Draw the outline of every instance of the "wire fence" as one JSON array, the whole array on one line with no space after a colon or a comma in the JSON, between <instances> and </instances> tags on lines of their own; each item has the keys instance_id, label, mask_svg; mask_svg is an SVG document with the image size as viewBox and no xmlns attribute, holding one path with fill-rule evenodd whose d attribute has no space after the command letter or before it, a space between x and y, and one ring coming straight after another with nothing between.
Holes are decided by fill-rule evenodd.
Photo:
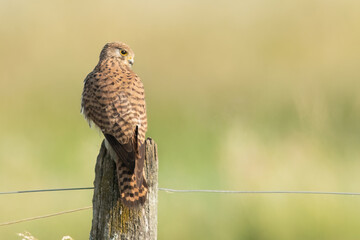
<instances>
[{"instance_id":1,"label":"wire fence","mask_svg":"<svg viewBox=\"0 0 360 240\"><path fill-rule=\"evenodd\" d=\"M223 190L216 190L194 189L180 189L162 188L158 188L158 190L170 193L216 193L239 194L301 194L324 195L342 195L359 196L360 194L359 192L340 192L318 191L245 191ZM47 189L27 190L0 192L0 195L18 194L27 193L51 192L68 191L87 190L91 190L95 187L78 187L76 188L67 188Z\"/></svg>"},{"instance_id":2,"label":"wire fence","mask_svg":"<svg viewBox=\"0 0 360 240\"><path fill-rule=\"evenodd\" d=\"M51 214L40 216L39 216L28 218L12 221L1 223L0 222L0 227L10 225L16 224L24 222L33 221L35 220L47 218L61 215L76 212L91 209L92 207L93 206L89 206L87 207L79 208L66 211L63 211Z\"/></svg>"},{"instance_id":3,"label":"wire fence","mask_svg":"<svg viewBox=\"0 0 360 240\"><path fill-rule=\"evenodd\" d=\"M315 191L244 191L222 190L215 190L193 189L189 189L185 190L165 188L158 188L159 191L163 191L169 193L206 193L229 194L301 194L324 195L332 195L355 196L360 196L360 193L356 192L337 192ZM22 219L8 222L0 223L0 227L10 225L47 218L61 215L71 213L87 210L92 208L92 205L87 207L80 208L59 212L55 213L46 215ZM29 193L52 192L72 191L85 190L91 190L95 187L78 187L76 188L66 188L48 189L26 190L14 191L0 192L0 195L21 194Z\"/></svg>"}]
</instances>

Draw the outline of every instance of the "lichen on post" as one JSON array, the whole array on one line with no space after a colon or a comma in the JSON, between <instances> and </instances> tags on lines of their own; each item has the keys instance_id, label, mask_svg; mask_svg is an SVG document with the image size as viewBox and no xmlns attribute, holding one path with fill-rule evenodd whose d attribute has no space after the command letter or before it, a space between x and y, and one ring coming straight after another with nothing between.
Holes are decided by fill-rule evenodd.
<instances>
[{"instance_id":1,"label":"lichen on post","mask_svg":"<svg viewBox=\"0 0 360 240\"><path fill-rule=\"evenodd\" d=\"M93 201L93 215L92 226L90 234L90 240L123 239L138 239L155 240L157 237L157 206L158 178L158 165L157 146L153 140L149 138L146 141L146 154L144 170L149 189L144 205L134 208L128 208L122 204L119 195L119 190L117 181L115 163L111 158L103 141L97 160L95 170L94 190Z\"/></svg>"}]
</instances>

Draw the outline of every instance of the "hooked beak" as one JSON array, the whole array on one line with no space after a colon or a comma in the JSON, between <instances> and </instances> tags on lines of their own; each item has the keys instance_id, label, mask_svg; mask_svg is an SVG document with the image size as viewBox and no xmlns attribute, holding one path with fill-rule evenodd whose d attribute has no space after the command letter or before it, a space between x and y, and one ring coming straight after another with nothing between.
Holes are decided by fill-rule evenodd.
<instances>
[{"instance_id":1,"label":"hooked beak","mask_svg":"<svg viewBox=\"0 0 360 240\"><path fill-rule=\"evenodd\" d=\"M129 59L128 60L129 64L132 66L134 64L134 60L135 59L131 58Z\"/></svg>"}]
</instances>

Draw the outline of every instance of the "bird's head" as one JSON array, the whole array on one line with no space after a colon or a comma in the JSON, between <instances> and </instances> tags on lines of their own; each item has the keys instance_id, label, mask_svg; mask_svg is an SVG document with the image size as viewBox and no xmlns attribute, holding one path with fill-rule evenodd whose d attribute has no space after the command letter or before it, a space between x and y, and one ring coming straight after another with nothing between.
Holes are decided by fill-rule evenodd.
<instances>
[{"instance_id":1,"label":"bird's head","mask_svg":"<svg viewBox=\"0 0 360 240\"><path fill-rule=\"evenodd\" d=\"M120 42L110 42L112 43L107 43L103 48L100 55L100 60L103 60L107 58L114 57L120 60L124 65L128 65L130 67L132 66L134 62L134 58L135 54L134 53L130 47L124 43Z\"/></svg>"}]
</instances>

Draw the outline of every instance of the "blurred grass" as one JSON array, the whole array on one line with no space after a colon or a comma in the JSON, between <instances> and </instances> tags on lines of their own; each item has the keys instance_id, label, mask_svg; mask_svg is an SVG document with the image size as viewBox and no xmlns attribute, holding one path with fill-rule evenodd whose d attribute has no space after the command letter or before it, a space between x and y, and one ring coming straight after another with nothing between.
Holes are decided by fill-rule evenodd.
<instances>
[{"instance_id":1,"label":"blurred grass","mask_svg":"<svg viewBox=\"0 0 360 240\"><path fill-rule=\"evenodd\" d=\"M134 1L10 1L3 0L0 4L0 183L0 191L40 188L90 186L93 180L95 160L102 137L95 131L89 129L79 112L80 98L84 76L96 65L100 50L106 42L118 40L128 43L136 53L135 71L141 76L146 87L149 124L148 134L159 144L160 168L159 182L161 187L217 189L358 191L359 174L360 110L359 84L360 40L360 3L354 0L336 1L221 1ZM360 233L358 226L360 206L358 198L322 196L171 194L159 192L159 239L355 239ZM2 196L0 200L0 222L34 216L91 205L92 192L71 192ZM40 239L59 239L66 234L76 239L87 239L93 214L89 211L0 228L1 239L17 239L16 233L28 231Z\"/></svg>"}]
</instances>

